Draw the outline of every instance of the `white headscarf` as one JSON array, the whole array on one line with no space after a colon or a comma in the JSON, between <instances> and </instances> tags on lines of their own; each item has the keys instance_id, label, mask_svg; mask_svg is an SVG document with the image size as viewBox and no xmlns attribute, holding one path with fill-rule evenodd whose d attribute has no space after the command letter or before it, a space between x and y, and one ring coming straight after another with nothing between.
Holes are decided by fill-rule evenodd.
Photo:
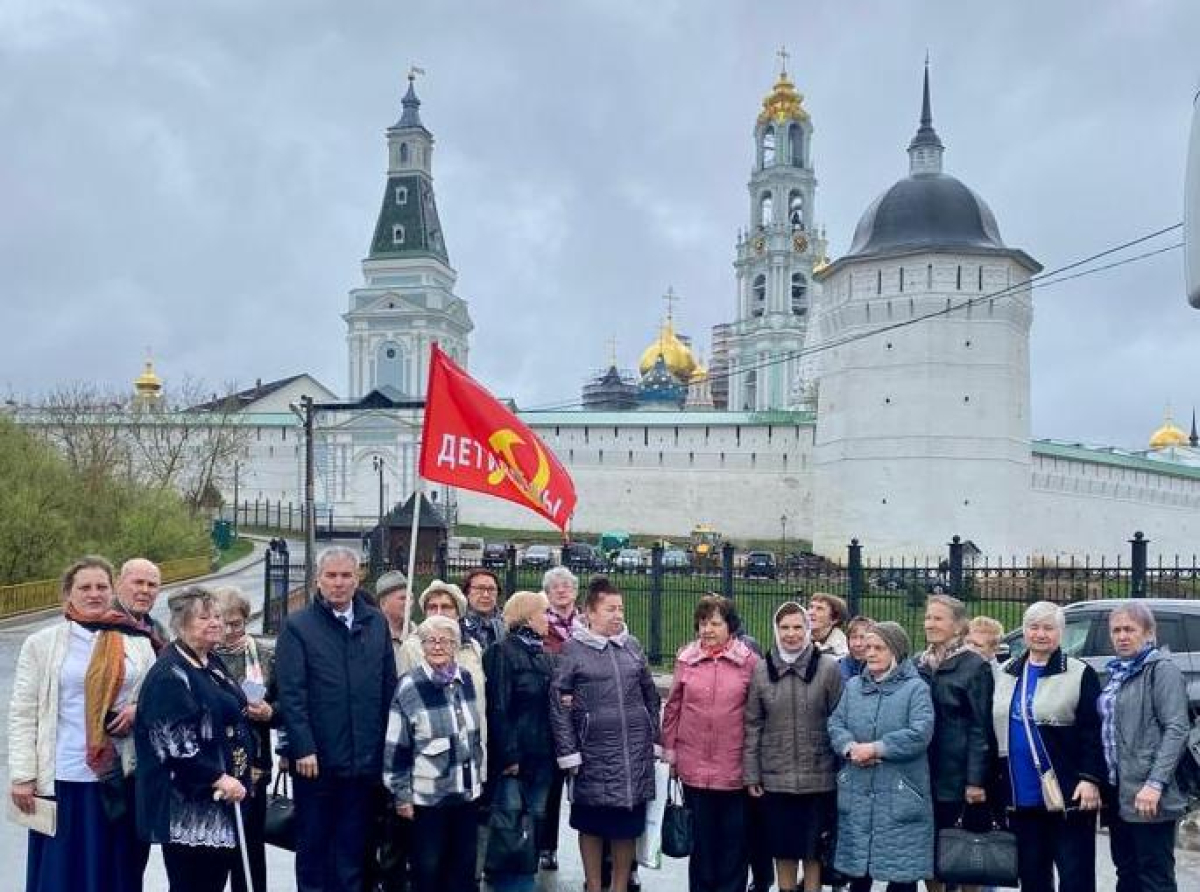
<instances>
[{"instance_id":1,"label":"white headscarf","mask_svg":"<svg viewBox=\"0 0 1200 892\"><path fill-rule=\"evenodd\" d=\"M790 665L796 662L811 644L811 621L807 611L798 603L794 601L787 601L778 608L774 615L773 626L776 653L783 662ZM784 647L779 634L778 625L781 613L790 606L797 608L801 617L806 631L806 640L804 645L796 650L789 650Z\"/></svg>"}]
</instances>

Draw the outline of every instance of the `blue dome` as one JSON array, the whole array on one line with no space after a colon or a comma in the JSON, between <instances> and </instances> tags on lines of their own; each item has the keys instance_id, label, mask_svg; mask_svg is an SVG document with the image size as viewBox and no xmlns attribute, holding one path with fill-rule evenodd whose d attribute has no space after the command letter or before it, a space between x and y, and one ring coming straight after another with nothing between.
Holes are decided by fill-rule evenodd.
<instances>
[{"instance_id":1,"label":"blue dome","mask_svg":"<svg viewBox=\"0 0 1200 892\"><path fill-rule=\"evenodd\" d=\"M873 202L860 219L847 257L882 254L905 250L978 249L1006 250L993 214L982 198L956 178L942 173L918 173L899 181Z\"/></svg>"}]
</instances>

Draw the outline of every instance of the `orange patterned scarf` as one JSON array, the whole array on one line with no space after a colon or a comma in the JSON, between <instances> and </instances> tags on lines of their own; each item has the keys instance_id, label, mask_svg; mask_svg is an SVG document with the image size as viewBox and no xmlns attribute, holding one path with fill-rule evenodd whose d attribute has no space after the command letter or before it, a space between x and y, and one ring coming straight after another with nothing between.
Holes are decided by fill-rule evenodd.
<instances>
[{"instance_id":1,"label":"orange patterned scarf","mask_svg":"<svg viewBox=\"0 0 1200 892\"><path fill-rule=\"evenodd\" d=\"M95 619L83 619L69 602L65 610L66 619L98 633L85 676L85 696L86 764L99 777L104 777L114 770L116 763L116 750L107 730L107 715L114 705L125 679L125 634L145 632L131 628L128 616L114 609Z\"/></svg>"}]
</instances>

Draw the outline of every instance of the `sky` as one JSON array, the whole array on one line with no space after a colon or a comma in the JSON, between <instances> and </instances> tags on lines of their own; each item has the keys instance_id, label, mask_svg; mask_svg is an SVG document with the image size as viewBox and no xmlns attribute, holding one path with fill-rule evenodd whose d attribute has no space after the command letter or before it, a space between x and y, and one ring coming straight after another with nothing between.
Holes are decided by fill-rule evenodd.
<instances>
[{"instance_id":1,"label":"sky","mask_svg":"<svg viewBox=\"0 0 1200 892\"><path fill-rule=\"evenodd\" d=\"M385 129L398 118L409 65L428 72L417 83L423 122L435 134L434 184L448 251L474 321L469 367L487 387L527 408L576 400L585 377L607 363L614 336L619 364L632 367L657 330L668 286L680 294L676 326L706 350L711 326L734 317L734 238L748 222L754 118L778 71L780 45L815 126L813 153L819 182L814 217L827 231L833 258L845 251L862 210L908 170L905 149L917 125L923 59L930 53L935 126L947 148L945 166L990 203L1007 245L1024 249L1050 270L1181 221L1184 161L1194 93L1200 84L1200 4L1185 0L959 2L643 0L356 2L214 0L165 8L148 0L5 0L0 10L0 392L22 400L73 380L128 387L149 349L164 380L250 383L307 371L340 394L347 389L343 314L361 271L385 182ZM1182 252L1176 251L1036 292L1032 355L1034 436L1142 449L1169 405L1185 429L1199 397L1200 314L1185 305ZM1174 244L1178 231L1119 256Z\"/></svg>"}]
</instances>

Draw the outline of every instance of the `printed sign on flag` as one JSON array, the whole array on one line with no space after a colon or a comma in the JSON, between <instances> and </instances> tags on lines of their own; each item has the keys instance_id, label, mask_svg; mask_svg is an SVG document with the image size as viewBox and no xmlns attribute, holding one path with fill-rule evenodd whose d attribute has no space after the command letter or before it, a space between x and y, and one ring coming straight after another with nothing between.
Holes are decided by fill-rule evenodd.
<instances>
[{"instance_id":1,"label":"printed sign on flag","mask_svg":"<svg viewBox=\"0 0 1200 892\"><path fill-rule=\"evenodd\" d=\"M576 504L575 485L558 460L526 425L434 344L431 356L419 472L425 479L514 501L540 514L565 531Z\"/></svg>"}]
</instances>

